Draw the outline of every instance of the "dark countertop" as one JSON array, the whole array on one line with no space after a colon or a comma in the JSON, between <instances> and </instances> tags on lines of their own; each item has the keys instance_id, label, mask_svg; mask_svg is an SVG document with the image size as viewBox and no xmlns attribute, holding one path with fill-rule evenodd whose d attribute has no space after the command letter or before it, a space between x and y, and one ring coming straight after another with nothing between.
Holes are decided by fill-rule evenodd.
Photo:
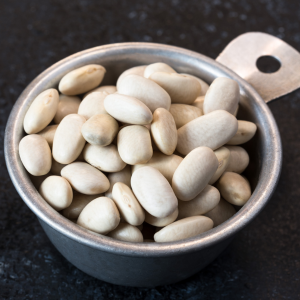
<instances>
[{"instance_id":1,"label":"dark countertop","mask_svg":"<svg viewBox=\"0 0 300 300\"><path fill-rule=\"evenodd\" d=\"M0 201L0 299L181 299L300 299L300 185L300 90L269 104L280 129L283 147L283 167L280 182L270 202L252 224L242 231L223 254L201 272L178 284L148 289L116 286L94 279L75 268L60 255L47 238L34 215L23 202L14 188L6 169L2 146L0 151L1 176ZM233 1L185 1L181 0L165 1L113 1L97 1L77 0L71 1L1 0L0 5L0 121L2 145L5 126L10 110L23 89L42 71L59 60L78 51L104 44L129 41L142 41L164 43L187 48L215 58L230 41L238 35L248 31L263 31L281 38L300 51L300 1L268 0L253 1L247 0Z\"/></svg>"}]
</instances>

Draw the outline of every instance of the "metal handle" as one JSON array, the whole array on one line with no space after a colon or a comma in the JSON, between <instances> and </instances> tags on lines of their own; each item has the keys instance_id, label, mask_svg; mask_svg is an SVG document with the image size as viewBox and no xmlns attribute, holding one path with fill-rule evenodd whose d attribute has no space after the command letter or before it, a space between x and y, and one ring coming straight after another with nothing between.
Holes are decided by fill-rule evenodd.
<instances>
[{"instance_id":1,"label":"metal handle","mask_svg":"<svg viewBox=\"0 0 300 300\"><path fill-rule=\"evenodd\" d=\"M251 84L266 102L266 103L270 101L293 91L300 87L300 53L292 47L280 39L268 34L260 32L249 32L239 36L230 42L216 60L232 70ZM280 69L274 73L263 73L257 69L256 63L258 58L265 55L274 56L281 64Z\"/></svg>"}]
</instances>

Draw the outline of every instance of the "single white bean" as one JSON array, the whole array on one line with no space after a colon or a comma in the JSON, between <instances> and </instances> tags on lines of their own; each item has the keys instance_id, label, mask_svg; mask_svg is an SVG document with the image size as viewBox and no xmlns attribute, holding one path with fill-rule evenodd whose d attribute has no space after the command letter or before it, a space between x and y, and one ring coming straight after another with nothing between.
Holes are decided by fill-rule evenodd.
<instances>
[{"instance_id":1,"label":"single white bean","mask_svg":"<svg viewBox=\"0 0 300 300\"><path fill-rule=\"evenodd\" d=\"M229 145L238 145L243 144L247 142L251 139L252 139L256 132L257 128L256 124L253 123L253 122L238 120L238 128L237 133L226 143Z\"/></svg>"},{"instance_id":2,"label":"single white bean","mask_svg":"<svg viewBox=\"0 0 300 300\"><path fill-rule=\"evenodd\" d=\"M115 229L119 225L120 221L120 216L117 208L114 202L110 198L104 197L100 197L93 200L84 207L77 220L77 224L85 228L94 232L102 234L106 234Z\"/></svg>"},{"instance_id":3,"label":"single white bean","mask_svg":"<svg viewBox=\"0 0 300 300\"><path fill-rule=\"evenodd\" d=\"M118 122L114 118L109 115L105 114L98 114L100 115L95 115L88 119L83 125L81 129L81 132L85 140L89 143L93 145L106 146L112 143L118 132L119 128Z\"/></svg>"},{"instance_id":4,"label":"single white bean","mask_svg":"<svg viewBox=\"0 0 300 300\"><path fill-rule=\"evenodd\" d=\"M191 105L183 104L171 104L170 111L175 121L177 129L181 127L191 121L203 115L202 110L197 107Z\"/></svg>"},{"instance_id":5,"label":"single white bean","mask_svg":"<svg viewBox=\"0 0 300 300\"><path fill-rule=\"evenodd\" d=\"M209 181L212 177L216 171L218 167L218 160L215 154L210 148L206 147L200 147L191 151L182 161L176 170L173 176L172 183L172 187L176 195L180 200L187 201L194 199L207 185Z\"/></svg>"},{"instance_id":6,"label":"single white bean","mask_svg":"<svg viewBox=\"0 0 300 300\"><path fill-rule=\"evenodd\" d=\"M108 94L112 94L116 92L117 92L117 90L116 86L110 85L106 85L108 86L101 86L94 89L90 91L85 94L84 93L83 99L90 94L94 92L106 92Z\"/></svg>"},{"instance_id":7,"label":"single white bean","mask_svg":"<svg viewBox=\"0 0 300 300\"><path fill-rule=\"evenodd\" d=\"M102 171L107 172L116 172L120 171L125 168L126 164L121 158L118 152L117 147L113 144L104 147L96 145L86 144L86 145L83 151L83 156L85 160L86 161L93 166Z\"/></svg>"},{"instance_id":8,"label":"single white bean","mask_svg":"<svg viewBox=\"0 0 300 300\"><path fill-rule=\"evenodd\" d=\"M163 72L174 73L178 73L175 70L168 65L164 63L158 62L159 63L154 63L147 66L144 71L144 76L145 78L149 78L154 72Z\"/></svg>"},{"instance_id":9,"label":"single white bean","mask_svg":"<svg viewBox=\"0 0 300 300\"><path fill-rule=\"evenodd\" d=\"M51 149L53 145L54 136L58 125L50 125L46 127L41 131L37 133L37 134L45 138L48 143Z\"/></svg>"},{"instance_id":10,"label":"single white bean","mask_svg":"<svg viewBox=\"0 0 300 300\"><path fill-rule=\"evenodd\" d=\"M202 115L204 114L203 111L203 105L205 97L206 96L198 96L196 99L191 105L196 107L200 109L201 109Z\"/></svg>"},{"instance_id":11,"label":"single white bean","mask_svg":"<svg viewBox=\"0 0 300 300\"><path fill-rule=\"evenodd\" d=\"M209 185L207 185L202 192L193 199L189 201L178 201L178 208L179 210L178 219L181 219L193 216L202 215L206 213L216 207L220 200L220 194L218 190L214 187Z\"/></svg>"},{"instance_id":12,"label":"single white bean","mask_svg":"<svg viewBox=\"0 0 300 300\"><path fill-rule=\"evenodd\" d=\"M117 87L119 93L136 98L143 102L152 112L161 107L169 110L171 102L171 99L169 95L165 90L152 80L142 77L138 75L129 75L124 77Z\"/></svg>"},{"instance_id":13,"label":"single white bean","mask_svg":"<svg viewBox=\"0 0 300 300\"><path fill-rule=\"evenodd\" d=\"M130 187L131 187L131 169L129 165L125 165L127 166L122 170L118 172L109 173L107 176L110 183L110 188L106 191L105 196L111 198L112 200L112 190L115 183L120 182L125 184Z\"/></svg>"},{"instance_id":14,"label":"single white bean","mask_svg":"<svg viewBox=\"0 0 300 300\"><path fill-rule=\"evenodd\" d=\"M169 183L165 177L155 168L146 166L139 169L134 172L131 179L131 183L133 191L138 200L145 210L155 217L162 218L168 216L174 212L177 207L178 203L177 199Z\"/></svg>"},{"instance_id":15,"label":"single white bean","mask_svg":"<svg viewBox=\"0 0 300 300\"><path fill-rule=\"evenodd\" d=\"M196 236L213 228L213 222L210 218L203 216L192 216L194 217L189 217L175 222L163 228L154 235L155 242L172 242L181 240L189 238Z\"/></svg>"},{"instance_id":16,"label":"single white bean","mask_svg":"<svg viewBox=\"0 0 300 300\"><path fill-rule=\"evenodd\" d=\"M143 236L140 230L134 226L124 223L120 223L117 228L110 232L107 236L111 237L118 240L123 241L135 243L142 243L143 241Z\"/></svg>"},{"instance_id":17,"label":"single white bean","mask_svg":"<svg viewBox=\"0 0 300 300\"><path fill-rule=\"evenodd\" d=\"M230 150L230 158L229 163L226 169L226 171L230 172L234 172L239 174L243 173L249 164L250 159L248 154L246 150L244 148L237 146L232 146L226 145L226 148Z\"/></svg>"},{"instance_id":18,"label":"single white bean","mask_svg":"<svg viewBox=\"0 0 300 300\"><path fill-rule=\"evenodd\" d=\"M251 195L251 188L248 181L240 175L236 173L230 172L225 172L218 181L217 186L223 198L230 203L238 206L242 206L250 199Z\"/></svg>"},{"instance_id":19,"label":"single white bean","mask_svg":"<svg viewBox=\"0 0 300 300\"><path fill-rule=\"evenodd\" d=\"M146 127L139 125L132 125L123 128L118 132L117 140L118 150L121 158L125 163L133 165L138 164L147 163L151 158L153 154L153 150L151 144L151 139L149 131Z\"/></svg>"},{"instance_id":20,"label":"single white bean","mask_svg":"<svg viewBox=\"0 0 300 300\"><path fill-rule=\"evenodd\" d=\"M72 189L68 181L64 178L60 176L54 176L54 175L46 178L40 186L39 191L41 195L46 201L46 202L56 210L59 211L66 208L67 207L72 203L73 195Z\"/></svg>"},{"instance_id":21,"label":"single white bean","mask_svg":"<svg viewBox=\"0 0 300 300\"><path fill-rule=\"evenodd\" d=\"M224 77L216 78L210 86L205 96L205 99L203 105L203 110L205 115L213 111L220 110L225 110L232 114L234 114L237 108L238 104L240 98L239 87L237 82L229 78Z\"/></svg>"},{"instance_id":22,"label":"single white bean","mask_svg":"<svg viewBox=\"0 0 300 300\"><path fill-rule=\"evenodd\" d=\"M119 94L111 94L106 97L104 101L104 106L106 111L117 120L128 124L132 124L141 125L150 124L152 120L152 113L148 107L141 101L133 97Z\"/></svg>"},{"instance_id":23,"label":"single white bean","mask_svg":"<svg viewBox=\"0 0 300 300\"><path fill-rule=\"evenodd\" d=\"M236 134L238 126L238 122L234 116L226 111L222 110L218 110L197 118L186 124L178 129L178 138L177 151L185 155L194 149L201 146L205 146L210 148L214 150L224 145Z\"/></svg>"},{"instance_id":24,"label":"single white bean","mask_svg":"<svg viewBox=\"0 0 300 300\"><path fill-rule=\"evenodd\" d=\"M179 156L174 154L170 155L166 155L161 153L157 151L154 151L153 154L152 158L145 164L139 164L132 166L132 174L141 167L148 166L155 168L168 180L171 185L172 182L173 174L181 162L182 162L183 158Z\"/></svg>"},{"instance_id":25,"label":"single white bean","mask_svg":"<svg viewBox=\"0 0 300 300\"><path fill-rule=\"evenodd\" d=\"M214 223L214 227L215 227L221 224L226 221L233 216L236 212L234 207L229 203L223 199L221 197L220 201L217 206L210 211L204 215L212 219Z\"/></svg>"},{"instance_id":26,"label":"single white bean","mask_svg":"<svg viewBox=\"0 0 300 300\"><path fill-rule=\"evenodd\" d=\"M178 208L176 208L174 212L168 216L167 216L163 218L158 218L153 216L147 212L145 214L145 222L153 226L160 227L164 227L172 223L177 219L178 215Z\"/></svg>"},{"instance_id":27,"label":"single white bean","mask_svg":"<svg viewBox=\"0 0 300 300\"><path fill-rule=\"evenodd\" d=\"M23 123L24 129L27 134L32 134L40 132L42 130L51 122L55 115L57 110L59 99L59 95L56 89L48 89L41 93L34 99L25 115Z\"/></svg>"},{"instance_id":28,"label":"single white bean","mask_svg":"<svg viewBox=\"0 0 300 300\"><path fill-rule=\"evenodd\" d=\"M74 192L73 195L73 199L71 205L66 208L62 211L62 214L67 218L72 220L77 219L84 208L85 206L93 200L102 196L101 194L91 195L86 195L76 192Z\"/></svg>"},{"instance_id":29,"label":"single white bean","mask_svg":"<svg viewBox=\"0 0 300 300\"><path fill-rule=\"evenodd\" d=\"M81 133L81 126L85 123L86 119L84 117L77 114L70 114L65 117L61 122L56 130L53 142L53 148L52 150L54 159L58 162L62 164L68 164L76 160L82 151L85 144L85 140Z\"/></svg>"},{"instance_id":30,"label":"single white bean","mask_svg":"<svg viewBox=\"0 0 300 300\"><path fill-rule=\"evenodd\" d=\"M156 72L151 74L149 78L155 82L159 85L170 95L172 104L173 103L192 104L195 100L199 94L201 90L201 86L197 80L189 76L182 75L175 73L160 72Z\"/></svg>"},{"instance_id":31,"label":"single white bean","mask_svg":"<svg viewBox=\"0 0 300 300\"><path fill-rule=\"evenodd\" d=\"M19 152L20 158L26 170L31 174L35 176L39 176L47 174L50 170L52 161L51 156L51 151L46 139L41 136L36 134L26 135L28 136L23 137L19 144Z\"/></svg>"},{"instance_id":32,"label":"single white bean","mask_svg":"<svg viewBox=\"0 0 300 300\"><path fill-rule=\"evenodd\" d=\"M61 95L60 94L59 99L57 110L53 120L55 124L59 124L64 117L70 114L77 114L79 106L80 106L81 100L80 98L76 96L71 96Z\"/></svg>"},{"instance_id":33,"label":"single white bean","mask_svg":"<svg viewBox=\"0 0 300 300\"><path fill-rule=\"evenodd\" d=\"M106 97L108 94L105 92L93 92L84 98L81 103L78 109L78 114L84 116L87 121L90 118L95 115L102 114L107 114L107 113L104 107L104 101Z\"/></svg>"},{"instance_id":34,"label":"single white bean","mask_svg":"<svg viewBox=\"0 0 300 300\"><path fill-rule=\"evenodd\" d=\"M66 74L61 80L59 84L59 88L60 92L66 95L70 95L71 96L80 94L85 93L97 87L101 83L106 72L105 68L103 66L95 64L91 64L79 68L72 71Z\"/></svg>"},{"instance_id":35,"label":"single white bean","mask_svg":"<svg viewBox=\"0 0 300 300\"><path fill-rule=\"evenodd\" d=\"M188 76L194 78L198 81L201 86L201 90L198 96L204 96L207 92L208 88L209 90L209 85L204 81L198 77L188 74L184 73L180 73L180 74Z\"/></svg>"},{"instance_id":36,"label":"single white bean","mask_svg":"<svg viewBox=\"0 0 300 300\"><path fill-rule=\"evenodd\" d=\"M175 122L173 117L169 111L163 108L159 108L154 111L153 116L153 121L151 125L151 134L154 142L158 148L161 152L167 155L171 155L175 151L177 144L177 131Z\"/></svg>"},{"instance_id":37,"label":"single white bean","mask_svg":"<svg viewBox=\"0 0 300 300\"><path fill-rule=\"evenodd\" d=\"M68 180L72 187L77 191L84 194L91 195L99 194L104 192L109 189L110 184L106 176L102 172L97 169L86 163L80 162L74 162L64 167L61 171L61 176Z\"/></svg>"},{"instance_id":38,"label":"single white bean","mask_svg":"<svg viewBox=\"0 0 300 300\"><path fill-rule=\"evenodd\" d=\"M125 184L121 182L116 182L113 187L112 194L113 199L117 206L121 216L123 220L129 224L136 226L140 225L144 222L145 218L145 214L143 209L136 198L131 189Z\"/></svg>"},{"instance_id":39,"label":"single white bean","mask_svg":"<svg viewBox=\"0 0 300 300\"><path fill-rule=\"evenodd\" d=\"M209 182L210 185L214 184L227 169L230 159L230 149L229 151L226 147L222 147L214 151L215 154L218 160L218 168L215 173L212 177Z\"/></svg>"},{"instance_id":40,"label":"single white bean","mask_svg":"<svg viewBox=\"0 0 300 300\"><path fill-rule=\"evenodd\" d=\"M124 71L119 77L116 84L117 88L118 91L120 83L126 76L131 75L137 75L143 77L144 77L144 71L147 66L145 65L141 65L143 66L139 66L133 67Z\"/></svg>"}]
</instances>

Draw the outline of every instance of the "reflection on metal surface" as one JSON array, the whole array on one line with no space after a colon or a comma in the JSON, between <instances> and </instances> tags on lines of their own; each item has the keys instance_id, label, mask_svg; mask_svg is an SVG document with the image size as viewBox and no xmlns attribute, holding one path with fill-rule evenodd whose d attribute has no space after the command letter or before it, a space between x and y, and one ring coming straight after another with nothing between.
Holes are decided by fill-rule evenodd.
<instances>
[{"instance_id":1,"label":"reflection on metal surface","mask_svg":"<svg viewBox=\"0 0 300 300\"><path fill-rule=\"evenodd\" d=\"M250 32L239 36L229 43L216 60L235 72L251 84L266 102L270 101L293 91L300 87L300 53L283 41L269 34L257 32ZM256 65L256 60L262 56L272 56L279 60L281 66L277 72L273 73L263 73L259 71Z\"/></svg>"}]
</instances>

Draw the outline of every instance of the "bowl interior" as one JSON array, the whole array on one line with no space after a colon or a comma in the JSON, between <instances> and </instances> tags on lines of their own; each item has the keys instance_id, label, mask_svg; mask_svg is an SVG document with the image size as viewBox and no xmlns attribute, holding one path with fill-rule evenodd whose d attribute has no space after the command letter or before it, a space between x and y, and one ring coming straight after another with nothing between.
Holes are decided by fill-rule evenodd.
<instances>
[{"instance_id":1,"label":"bowl interior","mask_svg":"<svg viewBox=\"0 0 300 300\"><path fill-rule=\"evenodd\" d=\"M119 252L125 255L170 255L174 253L191 251L208 246L232 235L241 229L255 217L263 207L270 197L276 185L279 175L281 164L281 145L278 130L272 115L266 104L251 86L237 75L215 61L200 54L180 48L165 45L144 43L123 43L97 47L75 54L57 63L42 73L27 87L19 98L12 111L6 128L5 145L5 154L8 169L13 182L20 195L33 212L41 219L55 229L71 238L87 245L107 251ZM100 235L94 234L74 224L50 207L41 197L31 182L27 173L21 163L18 153L18 145L20 140L24 135L22 123L26 112L33 99L44 90L53 87L57 88L60 79L68 72L84 65L94 63L103 65L107 72L101 85L114 85L119 75L125 70L134 66L150 64L156 62L164 62L170 65L179 73L187 73L197 76L210 83L217 77L223 76L232 78L239 83L241 94L240 108L238 118L256 123L258 127L258 132L252 140L244 145L250 156L250 164L245 173L250 182L253 192L251 199L229 220L217 227L199 236L183 241L161 244L153 243L135 244L118 241Z\"/></svg>"}]
</instances>

